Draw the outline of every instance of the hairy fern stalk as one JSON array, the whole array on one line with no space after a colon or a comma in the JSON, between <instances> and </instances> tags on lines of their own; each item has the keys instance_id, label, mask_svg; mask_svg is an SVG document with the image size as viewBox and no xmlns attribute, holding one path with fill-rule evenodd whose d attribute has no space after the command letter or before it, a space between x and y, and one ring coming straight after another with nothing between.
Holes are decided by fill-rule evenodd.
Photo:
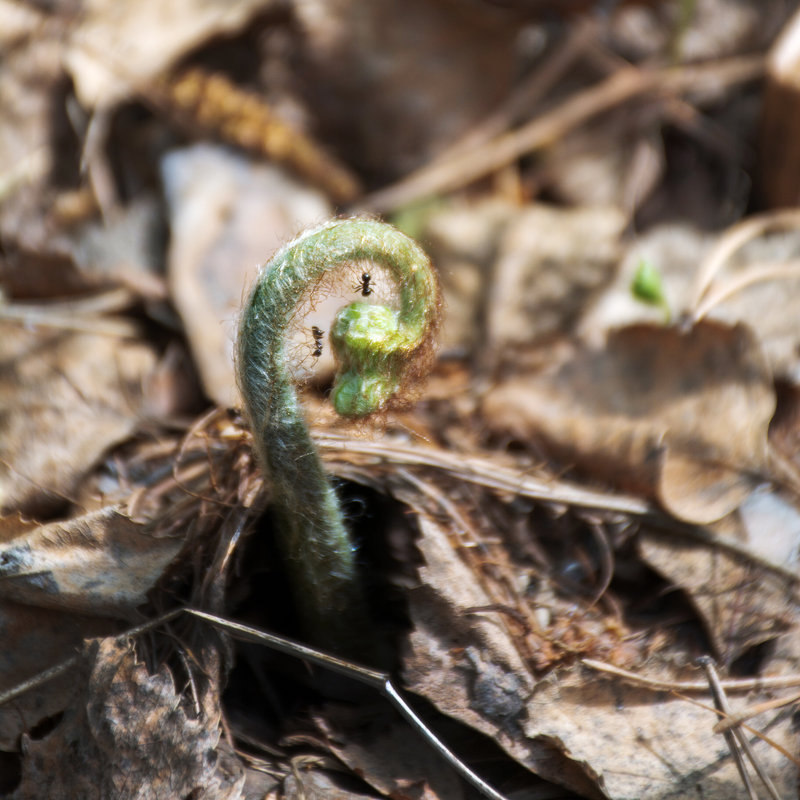
<instances>
[{"instance_id":1,"label":"hairy fern stalk","mask_svg":"<svg viewBox=\"0 0 800 800\"><path fill-rule=\"evenodd\" d=\"M425 253L415 242L390 225L369 219L334 220L308 231L280 250L261 270L240 319L237 349L237 377L252 430L256 454L270 481L279 539L295 594L295 602L308 636L320 645L341 652L364 652L369 626L362 585L358 575L355 550L336 494L312 441L290 375L286 335L297 309L333 270L352 269L355 263L374 262L396 287L397 308L358 301L340 308L331 326L330 339L337 368L330 399L339 415L362 418L391 406L405 386L413 384L430 368L442 304L437 278Z\"/></svg>"}]
</instances>

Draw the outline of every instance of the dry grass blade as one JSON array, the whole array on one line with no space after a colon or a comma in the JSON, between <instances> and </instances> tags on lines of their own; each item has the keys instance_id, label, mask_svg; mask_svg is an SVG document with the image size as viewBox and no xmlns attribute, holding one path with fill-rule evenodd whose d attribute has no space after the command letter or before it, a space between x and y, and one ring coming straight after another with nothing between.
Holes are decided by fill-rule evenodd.
<instances>
[{"instance_id":1,"label":"dry grass blade","mask_svg":"<svg viewBox=\"0 0 800 800\"><path fill-rule=\"evenodd\" d=\"M715 733L720 733L739 725L746 720L764 712L782 707L788 705L796 703L800 700L800 693L795 693L787 697L775 699L752 705L743 711L725 718L716 724L713 729Z\"/></svg>"},{"instance_id":2,"label":"dry grass blade","mask_svg":"<svg viewBox=\"0 0 800 800\"><path fill-rule=\"evenodd\" d=\"M749 242L769 232L780 230L791 230L800 228L800 212L796 208L771 212L750 217L732 226L721 236L699 266L691 293L690 307L692 321L701 319L719 299L710 302L708 296L717 276L736 252L740 250ZM722 297L728 296L731 292L726 290Z\"/></svg>"},{"instance_id":3,"label":"dry grass blade","mask_svg":"<svg viewBox=\"0 0 800 800\"><path fill-rule=\"evenodd\" d=\"M461 480L501 492L506 492L535 500L638 517L654 514L655 510L650 504L634 496L608 494L584 489L561 481L537 479L518 470L508 468L488 459L434 448L407 447L386 442L365 441L326 432L314 431L314 440L323 452L332 458L341 453L368 457L371 463L381 462L439 469Z\"/></svg>"},{"instance_id":4,"label":"dry grass blade","mask_svg":"<svg viewBox=\"0 0 800 800\"><path fill-rule=\"evenodd\" d=\"M781 800L773 783L756 758L748 740L739 728L723 730L724 736L730 748L743 781L751 797L757 798L740 752L743 752L752 765L773 800ZM701 657L697 662L705 672L712 692L716 708L727 715L732 713L724 690L720 683L713 660L709 657Z\"/></svg>"},{"instance_id":5,"label":"dry grass blade","mask_svg":"<svg viewBox=\"0 0 800 800\"><path fill-rule=\"evenodd\" d=\"M658 691L693 692L709 692L708 681L670 681L653 678L618 667L614 665L590 659L582 659L581 663L587 667L619 678L634 685ZM800 675L789 675L747 679L730 679L720 681L720 685L728 692L745 692L787 688L800 686Z\"/></svg>"}]
</instances>

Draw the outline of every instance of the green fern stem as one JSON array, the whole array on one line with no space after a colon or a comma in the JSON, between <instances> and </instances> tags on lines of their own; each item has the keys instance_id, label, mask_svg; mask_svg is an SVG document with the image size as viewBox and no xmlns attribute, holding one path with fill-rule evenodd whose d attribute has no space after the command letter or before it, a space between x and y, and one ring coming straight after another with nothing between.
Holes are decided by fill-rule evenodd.
<instances>
[{"instance_id":1,"label":"green fern stem","mask_svg":"<svg viewBox=\"0 0 800 800\"><path fill-rule=\"evenodd\" d=\"M369 219L335 220L303 234L278 252L263 268L245 306L239 326L237 368L238 380L252 430L256 455L269 477L280 542L295 594L295 603L308 635L318 644L342 652L364 651L363 643L368 639L368 616L357 570L355 549L336 495L312 441L289 373L286 334L299 305L319 286L329 272L366 260L381 267L397 288L398 308L355 301L338 311L329 336L337 365L331 399L339 415L362 417L384 409L395 402L402 384L412 383L429 367L440 316L441 303L438 282L425 253L417 244L392 226Z\"/></svg>"}]
</instances>

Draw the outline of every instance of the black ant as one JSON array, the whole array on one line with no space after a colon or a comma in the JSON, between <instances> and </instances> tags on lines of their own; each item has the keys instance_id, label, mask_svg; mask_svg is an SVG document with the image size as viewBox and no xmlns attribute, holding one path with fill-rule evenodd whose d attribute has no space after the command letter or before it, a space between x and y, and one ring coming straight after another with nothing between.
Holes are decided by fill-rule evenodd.
<instances>
[{"instance_id":1,"label":"black ant","mask_svg":"<svg viewBox=\"0 0 800 800\"><path fill-rule=\"evenodd\" d=\"M355 291L361 290L361 295L365 297L371 295L373 290L370 284L372 279L369 273L364 272L361 277L361 281L353 287Z\"/></svg>"},{"instance_id":2,"label":"black ant","mask_svg":"<svg viewBox=\"0 0 800 800\"><path fill-rule=\"evenodd\" d=\"M313 358L322 356L323 346L322 338L325 332L315 325L311 328L314 341L315 348L312 353Z\"/></svg>"}]
</instances>

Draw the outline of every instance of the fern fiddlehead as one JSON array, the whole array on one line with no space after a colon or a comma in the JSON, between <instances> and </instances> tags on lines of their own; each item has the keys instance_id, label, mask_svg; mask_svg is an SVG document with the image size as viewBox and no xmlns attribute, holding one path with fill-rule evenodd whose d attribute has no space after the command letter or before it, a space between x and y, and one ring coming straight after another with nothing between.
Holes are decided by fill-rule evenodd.
<instances>
[{"instance_id":1,"label":"fern fiddlehead","mask_svg":"<svg viewBox=\"0 0 800 800\"><path fill-rule=\"evenodd\" d=\"M241 314L237 346L237 376L252 431L256 455L269 477L280 542L294 589L296 606L308 634L319 644L338 651L358 649L356 641L365 635L367 617L354 549L338 500L311 439L289 371L286 333L299 306L330 272L364 260L380 266L396 289L397 307L360 302L349 303L338 312L329 333L337 368L331 399L338 414L359 418L384 409L394 403L402 386L420 377L428 368L439 323L441 305L438 281L423 250L412 240L388 224L368 219L335 220L305 233L280 250L262 270Z\"/></svg>"}]
</instances>

